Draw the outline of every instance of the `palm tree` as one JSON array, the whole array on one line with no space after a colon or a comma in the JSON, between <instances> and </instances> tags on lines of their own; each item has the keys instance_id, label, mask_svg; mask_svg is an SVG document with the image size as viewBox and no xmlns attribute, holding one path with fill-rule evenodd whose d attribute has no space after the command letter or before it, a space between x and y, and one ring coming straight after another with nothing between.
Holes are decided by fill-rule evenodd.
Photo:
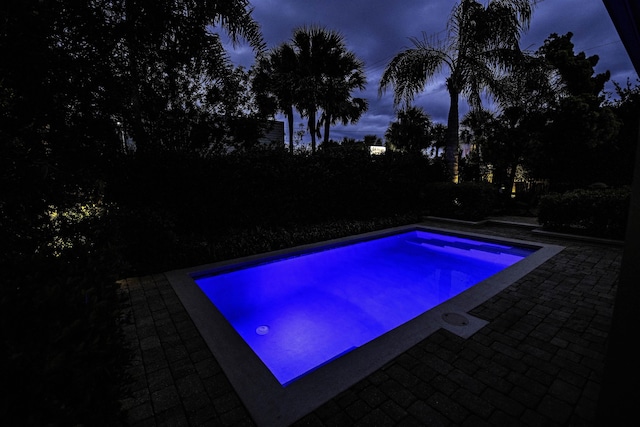
<instances>
[{"instance_id":1,"label":"palm tree","mask_svg":"<svg viewBox=\"0 0 640 427\"><path fill-rule=\"evenodd\" d=\"M324 81L324 89L321 94L320 106L323 111L318 124L324 126L323 144L327 144L329 140L330 126L340 121L345 125L357 122L369 106L365 99L352 97L351 92L356 89L364 89L366 84L366 77L363 70L364 64L351 52L346 51L345 44L341 42L336 51L337 58L333 62L328 64L326 77Z\"/></svg>"},{"instance_id":2,"label":"palm tree","mask_svg":"<svg viewBox=\"0 0 640 427\"><path fill-rule=\"evenodd\" d=\"M446 148L447 132L447 127L441 123L437 123L432 126L431 130L431 134L432 144L431 142L432 150L432 157L439 157L442 149Z\"/></svg>"},{"instance_id":3,"label":"palm tree","mask_svg":"<svg viewBox=\"0 0 640 427\"><path fill-rule=\"evenodd\" d=\"M315 26L299 28L295 31L291 42L297 58L297 106L302 116L308 118L308 128L311 135L312 151L316 151L316 138L319 134L316 121L316 115L319 110L324 111L322 122L325 126L325 140L328 140L328 131L330 124L334 124L338 120L345 122L353 122L358 120L362 112L366 110L366 101L358 98L351 98L350 92L357 88L364 88L365 80L362 63L350 52L348 52L342 35L338 32Z\"/></svg>"},{"instance_id":4,"label":"palm tree","mask_svg":"<svg viewBox=\"0 0 640 427\"><path fill-rule=\"evenodd\" d=\"M343 37L337 32L318 27L303 27L294 31L291 42L282 44L260 59L256 67L253 82L253 88L259 105L263 113L270 115L280 111L287 116L289 129L289 148L293 152L293 111L295 107L303 117L307 117L308 127L312 140L312 151L316 151L316 138L319 134L318 125L325 125L324 141L328 142L330 126L340 121L345 124L356 122L367 108L367 100L352 97L351 92L356 89L365 89L366 79L363 70L363 63L351 52L347 51ZM315 118L320 110L322 114L318 124Z\"/></svg>"},{"instance_id":5,"label":"palm tree","mask_svg":"<svg viewBox=\"0 0 640 427\"><path fill-rule=\"evenodd\" d=\"M484 90L493 90L498 72L509 68L514 57L519 56L519 40L521 32L527 28L531 20L532 10L531 0L488 0L486 6L475 0L461 0L453 9L447 25L448 30L446 39L442 40L424 35L422 39L411 38L414 47L405 50L396 55L387 66L382 76L379 88L380 96L391 84L394 89L394 106L404 102L407 107L415 95L423 90L426 83L437 76L445 67L450 71L445 83L450 97L450 105L447 127L447 144L445 150L445 158L453 182L458 182L458 169L459 95L465 95L473 109L480 108L481 104L480 96Z\"/></svg>"},{"instance_id":6,"label":"palm tree","mask_svg":"<svg viewBox=\"0 0 640 427\"><path fill-rule=\"evenodd\" d=\"M259 59L255 72L252 85L260 109L267 115L272 115L279 110L287 117L289 134L289 151L293 154L294 146L294 106L296 102L297 68L297 59L294 51L290 45L282 44L263 57Z\"/></svg>"},{"instance_id":7,"label":"palm tree","mask_svg":"<svg viewBox=\"0 0 640 427\"><path fill-rule=\"evenodd\" d=\"M430 145L430 132L432 125L431 119L420 107L409 107L397 112L397 121L390 124L384 135L388 145L398 149L413 153L419 153Z\"/></svg>"},{"instance_id":8,"label":"palm tree","mask_svg":"<svg viewBox=\"0 0 640 427\"><path fill-rule=\"evenodd\" d=\"M357 122L368 107L368 102L362 98L349 98L348 99L334 100L329 105L325 104L323 106L323 112L320 118L319 125L324 125L323 143L328 143L329 140L330 126L340 122L344 125Z\"/></svg>"}]
</instances>

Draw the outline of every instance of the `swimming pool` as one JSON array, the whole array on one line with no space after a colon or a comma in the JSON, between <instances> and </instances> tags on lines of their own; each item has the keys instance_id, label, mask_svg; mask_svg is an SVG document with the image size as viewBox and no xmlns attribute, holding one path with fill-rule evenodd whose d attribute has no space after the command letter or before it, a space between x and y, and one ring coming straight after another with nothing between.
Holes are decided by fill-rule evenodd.
<instances>
[{"instance_id":1,"label":"swimming pool","mask_svg":"<svg viewBox=\"0 0 640 427\"><path fill-rule=\"evenodd\" d=\"M195 282L279 381L284 386L318 367L390 331L531 254L535 249L509 246L418 230L406 232L345 245L323 247L319 250L262 263L221 271L196 278Z\"/></svg>"},{"instance_id":2,"label":"swimming pool","mask_svg":"<svg viewBox=\"0 0 640 427\"><path fill-rule=\"evenodd\" d=\"M498 241L487 236L454 234L447 231L413 226L379 232L186 270L166 274L195 323L256 422L261 425L273 425L290 423L389 361L440 328L445 328L466 338L487 323L466 313L510 284L559 251L559 247L502 239Z\"/></svg>"}]
</instances>

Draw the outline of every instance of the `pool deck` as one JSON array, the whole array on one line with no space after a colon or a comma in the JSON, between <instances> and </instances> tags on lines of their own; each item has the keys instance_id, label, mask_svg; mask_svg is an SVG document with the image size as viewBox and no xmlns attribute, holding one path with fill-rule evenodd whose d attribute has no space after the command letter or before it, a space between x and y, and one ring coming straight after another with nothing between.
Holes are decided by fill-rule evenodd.
<instances>
[{"instance_id":1,"label":"pool deck","mask_svg":"<svg viewBox=\"0 0 640 427\"><path fill-rule=\"evenodd\" d=\"M535 224L527 219L509 218L503 222L496 218L480 224L446 223L436 219L426 220L423 225L565 246L563 251L469 313L490 323L468 338L463 338L442 328L394 360L296 422L295 426L358 426L381 425L478 426L509 425L536 426L595 425L595 415L604 365L606 345L623 248L612 242L593 242L534 232ZM201 336L164 274L121 280L121 288L129 303L125 334L133 349L131 396L122 401L130 426L251 426L255 424Z\"/></svg>"}]
</instances>

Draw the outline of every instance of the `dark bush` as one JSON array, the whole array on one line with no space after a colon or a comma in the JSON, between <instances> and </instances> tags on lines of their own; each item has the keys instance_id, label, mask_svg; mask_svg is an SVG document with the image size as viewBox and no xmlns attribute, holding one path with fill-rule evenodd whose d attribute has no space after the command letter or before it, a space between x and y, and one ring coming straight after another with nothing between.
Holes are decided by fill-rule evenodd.
<instances>
[{"instance_id":1,"label":"dark bush","mask_svg":"<svg viewBox=\"0 0 640 427\"><path fill-rule=\"evenodd\" d=\"M180 268L209 263L326 240L418 222L415 215L405 215L389 216L364 220L340 220L322 221L314 224L302 223L293 223L283 226L264 224L247 227L232 227L217 230L214 234L205 235L195 234L177 234L166 228L169 223L162 221L148 213L132 212L126 214L119 212L117 221L121 222L123 227L118 234L120 238L120 254L127 262L126 276L151 274ZM133 223L144 229L140 234L127 235L127 230L131 230ZM142 221L147 213L153 219L148 222ZM154 227L158 227L155 236Z\"/></svg>"},{"instance_id":2,"label":"dark bush","mask_svg":"<svg viewBox=\"0 0 640 427\"><path fill-rule=\"evenodd\" d=\"M44 237L30 254L9 250L3 252L3 283L0 293L0 331L2 335L0 350L2 362L2 384L4 392L0 414L4 425L117 425L121 422L119 401L122 397L126 382L125 367L129 360L129 353L124 342L120 321L120 301L117 282L117 272L121 270L118 254L108 246L109 233L102 219L80 221L81 215L69 222L76 222L75 226L58 221L40 229L40 238Z\"/></svg>"},{"instance_id":3,"label":"dark bush","mask_svg":"<svg viewBox=\"0 0 640 427\"><path fill-rule=\"evenodd\" d=\"M564 232L570 232L600 237L623 239L625 233L631 193L629 188L586 190L582 189L570 191L562 194L550 194L542 197L539 206L539 223L549 230Z\"/></svg>"},{"instance_id":4,"label":"dark bush","mask_svg":"<svg viewBox=\"0 0 640 427\"><path fill-rule=\"evenodd\" d=\"M477 183L469 182L456 184L447 182L432 183L425 186L422 196L424 211L427 215L473 221L481 220L492 214L497 207L498 199L498 193L494 186L484 183Z\"/></svg>"},{"instance_id":5,"label":"dark bush","mask_svg":"<svg viewBox=\"0 0 640 427\"><path fill-rule=\"evenodd\" d=\"M441 170L424 157L398 154L371 157L367 152L340 151L293 155L277 150L256 150L248 152L207 158L163 153L150 157L128 159L118 170L114 169L107 183L106 199L115 206L113 214L120 226L120 244L125 257L134 267L129 273L154 272L148 268L162 266L161 271L208 257L216 241L228 235L231 230L280 229L345 221L367 221L381 218L412 215L416 222L421 209L420 193L425 184L443 178Z\"/></svg>"},{"instance_id":6,"label":"dark bush","mask_svg":"<svg viewBox=\"0 0 640 427\"><path fill-rule=\"evenodd\" d=\"M394 227L415 223L417 219L413 216L396 216L357 221L349 220L339 220L320 223L312 225L308 224L294 225L287 227L258 227L242 230L237 230L212 242L209 248L209 257L207 262L213 262L235 258L308 244Z\"/></svg>"},{"instance_id":7,"label":"dark bush","mask_svg":"<svg viewBox=\"0 0 640 427\"><path fill-rule=\"evenodd\" d=\"M279 225L304 222L311 223L343 218L354 219L417 211L419 204L417 196L425 183L442 179L442 173L425 158L398 154L387 156L371 157L365 152L332 152L291 156L285 152L269 150L258 150L252 152L214 157L206 159L181 155L158 154L155 158L130 159L115 171L107 186L107 198L122 208L139 208L160 209L171 217L177 228L199 226L207 228L263 224Z\"/></svg>"}]
</instances>

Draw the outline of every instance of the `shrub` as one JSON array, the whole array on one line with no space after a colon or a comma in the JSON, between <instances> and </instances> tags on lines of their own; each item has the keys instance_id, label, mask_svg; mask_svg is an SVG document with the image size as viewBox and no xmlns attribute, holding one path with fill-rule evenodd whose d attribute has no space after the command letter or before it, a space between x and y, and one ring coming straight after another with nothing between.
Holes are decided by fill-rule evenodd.
<instances>
[{"instance_id":1,"label":"shrub","mask_svg":"<svg viewBox=\"0 0 640 427\"><path fill-rule=\"evenodd\" d=\"M598 237L615 238L620 239L624 238L631 193L629 188L620 188L618 189L610 189L588 190L583 189L570 191L562 194L550 194L542 197L539 206L539 222L547 229L555 231L579 233Z\"/></svg>"},{"instance_id":2,"label":"shrub","mask_svg":"<svg viewBox=\"0 0 640 427\"><path fill-rule=\"evenodd\" d=\"M241 230L234 230L225 236L221 236L210 244L210 256L206 262L214 262L308 244L394 227L415 223L416 217L404 215L357 221L349 220L339 220L313 224L292 225L288 227L257 227Z\"/></svg>"},{"instance_id":3,"label":"shrub","mask_svg":"<svg viewBox=\"0 0 640 427\"><path fill-rule=\"evenodd\" d=\"M129 273L153 272L152 266L164 265L161 271L210 256L211 244L231 230L276 229L344 221L366 221L378 218L413 215L416 220L420 209L420 193L425 183L441 178L441 171L426 158L395 153L373 157L366 152L342 151L292 155L286 152L257 150L247 153L216 156L205 159L193 156L158 154L152 158L130 158L118 168L111 170L113 175L108 179L105 199L117 207L113 209L114 220L120 224L120 244L126 260L136 266Z\"/></svg>"},{"instance_id":4,"label":"shrub","mask_svg":"<svg viewBox=\"0 0 640 427\"><path fill-rule=\"evenodd\" d=\"M249 227L232 227L219 230L215 233L206 236L193 234L177 235L171 242L154 240L155 246L151 243L148 250L144 250L146 242L139 240L136 234L120 244L122 252L127 258L128 266L127 275L144 275L201 264L211 263L316 242L397 226L415 223L418 217L412 215L399 215L361 220L341 220L321 221L315 224L303 223L292 223L285 226L267 225L257 225Z\"/></svg>"},{"instance_id":5,"label":"shrub","mask_svg":"<svg viewBox=\"0 0 640 427\"><path fill-rule=\"evenodd\" d=\"M448 182L446 183L432 183L425 186L422 196L422 201L426 215L429 215L464 220L475 221L485 218L493 213L497 206L498 196L496 190L492 185L484 183L475 183L469 182L456 184Z\"/></svg>"},{"instance_id":6,"label":"shrub","mask_svg":"<svg viewBox=\"0 0 640 427\"><path fill-rule=\"evenodd\" d=\"M102 217L81 221L82 215L95 213L82 207L59 220L43 223L33 228L28 240L35 244L28 253L25 246L18 250L9 248L3 252L3 284L0 290L0 331L2 338L0 349L2 380L5 396L0 407L0 417L5 425L118 425L121 413L119 403L126 381L125 367L129 358L119 321L120 305L116 274L121 269L118 256L107 244L109 233Z\"/></svg>"}]
</instances>

